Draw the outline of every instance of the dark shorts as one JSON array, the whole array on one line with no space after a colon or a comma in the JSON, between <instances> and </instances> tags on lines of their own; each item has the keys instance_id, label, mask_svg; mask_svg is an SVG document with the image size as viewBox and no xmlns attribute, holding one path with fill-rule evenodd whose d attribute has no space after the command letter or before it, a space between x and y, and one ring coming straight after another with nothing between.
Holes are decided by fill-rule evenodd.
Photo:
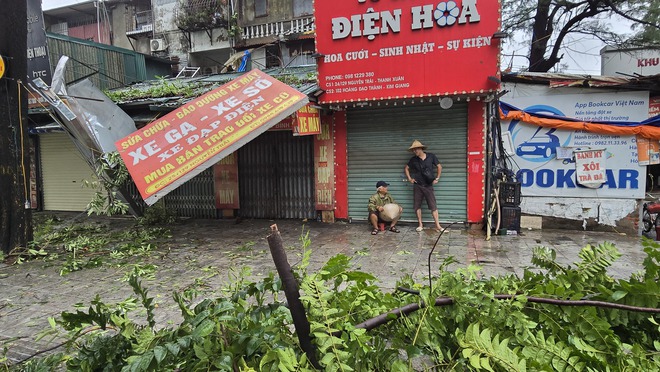
<instances>
[{"instance_id":1,"label":"dark shorts","mask_svg":"<svg viewBox=\"0 0 660 372\"><path fill-rule=\"evenodd\" d=\"M386 222L380 218L380 212L378 211L369 211L369 219L371 215L376 215L378 219L378 222Z\"/></svg>"},{"instance_id":2,"label":"dark shorts","mask_svg":"<svg viewBox=\"0 0 660 372\"><path fill-rule=\"evenodd\" d=\"M434 194L434 190L432 186L426 186L414 185L413 190L413 210L421 209L422 200L426 198L427 205L429 210L433 211L437 210L436 199Z\"/></svg>"}]
</instances>

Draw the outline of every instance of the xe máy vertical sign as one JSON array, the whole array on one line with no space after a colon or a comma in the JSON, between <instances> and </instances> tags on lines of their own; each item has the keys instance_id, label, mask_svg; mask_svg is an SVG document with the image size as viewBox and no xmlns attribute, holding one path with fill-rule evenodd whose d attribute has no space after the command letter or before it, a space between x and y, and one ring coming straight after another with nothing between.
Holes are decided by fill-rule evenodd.
<instances>
[{"instance_id":1,"label":"xe m\u00e1y vertical sign","mask_svg":"<svg viewBox=\"0 0 660 372\"><path fill-rule=\"evenodd\" d=\"M342 1L314 1L317 42L319 80L321 88L326 92L318 99L322 103L477 93L496 90L497 85L488 80L488 76L497 76L498 70L499 40L492 37L499 30L500 4L498 0L468 0L446 1L412 0L404 1L382 0L377 2L369 0L346 0Z\"/></svg>"},{"instance_id":2,"label":"xe m\u00e1y vertical sign","mask_svg":"<svg viewBox=\"0 0 660 372\"><path fill-rule=\"evenodd\" d=\"M296 111L293 130L293 136L310 135L315 135L321 133L320 119L320 114L318 109L309 104Z\"/></svg>"},{"instance_id":3,"label":"xe m\u00e1y vertical sign","mask_svg":"<svg viewBox=\"0 0 660 372\"><path fill-rule=\"evenodd\" d=\"M230 154L306 104L308 100L306 95L256 69L228 83L191 101L124 138L116 142L116 146L145 202L150 205L183 183Z\"/></svg>"}]
</instances>

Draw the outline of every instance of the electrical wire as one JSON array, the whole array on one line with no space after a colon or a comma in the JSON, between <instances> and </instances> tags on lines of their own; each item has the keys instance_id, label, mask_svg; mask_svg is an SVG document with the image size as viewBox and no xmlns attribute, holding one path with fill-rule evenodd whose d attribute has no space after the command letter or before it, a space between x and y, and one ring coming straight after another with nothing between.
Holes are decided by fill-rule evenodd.
<instances>
[{"instance_id":1,"label":"electrical wire","mask_svg":"<svg viewBox=\"0 0 660 372\"><path fill-rule=\"evenodd\" d=\"M23 120L22 115L22 111L21 90L22 82L19 78L17 81L17 88L19 115L20 140L21 152L21 157L20 161L22 173L23 173L25 205L26 209L30 208L29 207L28 188L24 157L25 148L24 143Z\"/></svg>"},{"instance_id":2,"label":"electrical wire","mask_svg":"<svg viewBox=\"0 0 660 372\"><path fill-rule=\"evenodd\" d=\"M443 228L436 240L431 250L428 255L428 268L429 288L431 293L432 291L432 285L431 264L431 258L434 251L440 239L446 230L455 224L460 223L466 224L468 222L466 221L455 221ZM449 246L450 246L451 240L451 233L449 238L448 245Z\"/></svg>"}]
</instances>

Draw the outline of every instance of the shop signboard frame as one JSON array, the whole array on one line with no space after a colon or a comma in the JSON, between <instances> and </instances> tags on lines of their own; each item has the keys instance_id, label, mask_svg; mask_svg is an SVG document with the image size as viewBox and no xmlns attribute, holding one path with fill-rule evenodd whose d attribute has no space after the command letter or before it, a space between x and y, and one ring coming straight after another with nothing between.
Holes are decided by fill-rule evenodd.
<instances>
[{"instance_id":1,"label":"shop signboard frame","mask_svg":"<svg viewBox=\"0 0 660 372\"><path fill-rule=\"evenodd\" d=\"M138 190L147 204L151 205L180 185L235 151L308 103L308 97L292 87L277 80L258 69L255 69L189 102L115 143Z\"/></svg>"},{"instance_id":2,"label":"shop signboard frame","mask_svg":"<svg viewBox=\"0 0 660 372\"><path fill-rule=\"evenodd\" d=\"M619 198L623 199L644 198L646 180L645 167L638 165L637 143L635 136L611 135L543 127L514 120L505 120L501 122L502 134L508 133L512 140L514 153L508 155L522 189L522 194L526 197L534 196L540 197ZM586 121L634 122L646 120L648 115L649 96L648 91L613 91L595 92L587 89L561 88L552 89L540 86L504 84L503 89L510 91L500 100L527 112L554 115ZM598 188L587 188L577 183L575 156L564 159L556 157L560 149L566 151L596 150L603 149L606 163L606 181Z\"/></svg>"},{"instance_id":3,"label":"shop signboard frame","mask_svg":"<svg viewBox=\"0 0 660 372\"><path fill-rule=\"evenodd\" d=\"M497 89L498 66L500 29L500 3L495 0L476 1L472 0L431 2L420 0L402 1L382 1L349 0L340 2L315 1L315 15L319 84L325 93L319 97L319 103L348 102L450 95L483 94Z\"/></svg>"}]
</instances>

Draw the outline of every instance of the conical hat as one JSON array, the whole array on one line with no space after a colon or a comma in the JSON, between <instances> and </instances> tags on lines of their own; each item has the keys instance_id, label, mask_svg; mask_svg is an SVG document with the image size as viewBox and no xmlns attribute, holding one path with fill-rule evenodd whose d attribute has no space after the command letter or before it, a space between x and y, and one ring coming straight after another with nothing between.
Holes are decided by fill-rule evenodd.
<instances>
[{"instance_id":1,"label":"conical hat","mask_svg":"<svg viewBox=\"0 0 660 372\"><path fill-rule=\"evenodd\" d=\"M399 218L401 214L401 209L399 205L395 203L388 203L383 206L383 211L379 213L379 216L383 221L390 222L394 220Z\"/></svg>"},{"instance_id":2,"label":"conical hat","mask_svg":"<svg viewBox=\"0 0 660 372\"><path fill-rule=\"evenodd\" d=\"M416 148L420 148L425 149L428 147L424 145L419 141L418 140L414 140L412 144L409 148L409 149L407 150L412 151Z\"/></svg>"}]
</instances>

